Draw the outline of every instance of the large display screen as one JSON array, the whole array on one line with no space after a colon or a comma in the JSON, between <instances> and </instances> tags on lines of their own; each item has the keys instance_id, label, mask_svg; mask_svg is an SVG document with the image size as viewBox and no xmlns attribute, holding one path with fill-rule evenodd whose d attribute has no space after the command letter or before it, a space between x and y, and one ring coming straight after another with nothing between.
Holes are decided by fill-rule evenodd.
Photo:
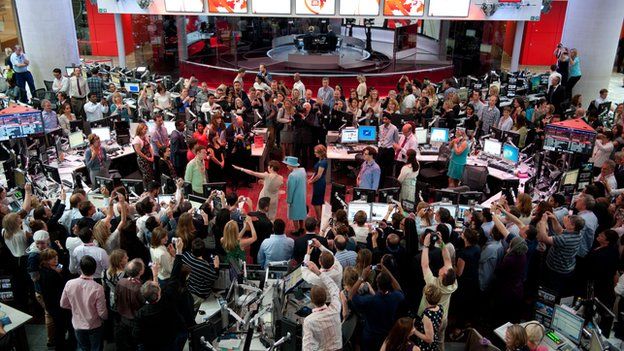
<instances>
[{"instance_id":1,"label":"large display screen","mask_svg":"<svg viewBox=\"0 0 624 351\"><path fill-rule=\"evenodd\" d=\"M429 3L428 15L432 17L468 17L471 0L430 0Z\"/></svg>"},{"instance_id":2,"label":"large display screen","mask_svg":"<svg viewBox=\"0 0 624 351\"><path fill-rule=\"evenodd\" d=\"M560 152L577 153L588 155L592 155L593 147L597 134L593 131L586 131L551 125L547 125L545 128L545 138L543 148L545 150Z\"/></svg>"},{"instance_id":3,"label":"large display screen","mask_svg":"<svg viewBox=\"0 0 624 351\"><path fill-rule=\"evenodd\" d=\"M380 0L351 0L347 1L340 1L340 9L339 13L343 16L375 16L379 15L380 9Z\"/></svg>"},{"instance_id":4,"label":"large display screen","mask_svg":"<svg viewBox=\"0 0 624 351\"><path fill-rule=\"evenodd\" d=\"M208 0L209 12L212 13L247 13L248 9L247 0Z\"/></svg>"},{"instance_id":5,"label":"large display screen","mask_svg":"<svg viewBox=\"0 0 624 351\"><path fill-rule=\"evenodd\" d=\"M253 0L252 3L252 13L257 14L291 14L291 0Z\"/></svg>"},{"instance_id":6,"label":"large display screen","mask_svg":"<svg viewBox=\"0 0 624 351\"><path fill-rule=\"evenodd\" d=\"M0 141L5 141L11 139L27 137L34 134L40 134L44 133L44 126L40 110L35 112L23 113L0 116Z\"/></svg>"},{"instance_id":7,"label":"large display screen","mask_svg":"<svg viewBox=\"0 0 624 351\"><path fill-rule=\"evenodd\" d=\"M386 16L423 16L425 11L425 0L384 0L384 10L383 14Z\"/></svg>"},{"instance_id":8,"label":"large display screen","mask_svg":"<svg viewBox=\"0 0 624 351\"><path fill-rule=\"evenodd\" d=\"M195 13L200 13L204 11L204 0L165 0L165 8L167 12Z\"/></svg>"},{"instance_id":9,"label":"large display screen","mask_svg":"<svg viewBox=\"0 0 624 351\"><path fill-rule=\"evenodd\" d=\"M296 14L301 15L335 15L335 0L296 0L295 6Z\"/></svg>"}]
</instances>

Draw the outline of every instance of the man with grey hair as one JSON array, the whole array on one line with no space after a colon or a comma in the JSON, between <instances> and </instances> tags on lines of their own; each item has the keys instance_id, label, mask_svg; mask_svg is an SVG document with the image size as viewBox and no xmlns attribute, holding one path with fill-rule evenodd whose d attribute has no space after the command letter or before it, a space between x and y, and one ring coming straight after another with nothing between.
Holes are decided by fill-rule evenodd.
<instances>
[{"instance_id":1,"label":"man with grey hair","mask_svg":"<svg viewBox=\"0 0 624 351\"><path fill-rule=\"evenodd\" d=\"M116 307L121 319L119 323L116 324L114 333L116 345L118 350L136 350L138 343L131 335L135 325L135 318L138 311L146 302L141 292L142 283L140 279L144 272L144 265L142 259L136 258L128 263L125 268L125 277L120 280L115 289L115 299Z\"/></svg>"},{"instance_id":2,"label":"man with grey hair","mask_svg":"<svg viewBox=\"0 0 624 351\"><path fill-rule=\"evenodd\" d=\"M573 206L578 212L578 216L584 220L584 227L579 231L581 236L581 242L577 252L577 256L582 258L586 256L591 249L593 245L596 230L598 226L598 220L596 216L592 211L596 203L593 195L581 193Z\"/></svg>"},{"instance_id":3,"label":"man with grey hair","mask_svg":"<svg viewBox=\"0 0 624 351\"><path fill-rule=\"evenodd\" d=\"M41 101L41 106L43 107L43 111L41 112L43 120L44 129L47 131L52 130L59 128L59 122L57 114L52 108L51 102L49 100L45 99Z\"/></svg>"},{"instance_id":4,"label":"man with grey hair","mask_svg":"<svg viewBox=\"0 0 624 351\"><path fill-rule=\"evenodd\" d=\"M618 189L618 183L615 177L614 173L616 164L613 160L608 160L603 163L601 168L601 172L595 179L596 182L601 182L608 187L608 193L612 193L614 190Z\"/></svg>"},{"instance_id":5,"label":"man with grey hair","mask_svg":"<svg viewBox=\"0 0 624 351\"><path fill-rule=\"evenodd\" d=\"M30 62L23 51L21 45L15 45L14 52L10 55L10 60L13 66L14 76L17 86L21 88L24 92L21 97L19 101L27 102L27 97L25 93L26 85L27 82L31 95L31 97L35 97L35 89L34 79L31 72L28 69Z\"/></svg>"}]
</instances>

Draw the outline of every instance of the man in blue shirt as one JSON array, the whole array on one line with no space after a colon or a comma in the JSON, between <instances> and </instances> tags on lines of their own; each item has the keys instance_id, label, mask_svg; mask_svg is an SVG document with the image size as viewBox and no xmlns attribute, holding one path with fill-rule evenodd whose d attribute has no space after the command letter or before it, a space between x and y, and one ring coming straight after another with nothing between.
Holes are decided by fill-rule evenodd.
<instances>
[{"instance_id":1,"label":"man in blue shirt","mask_svg":"<svg viewBox=\"0 0 624 351\"><path fill-rule=\"evenodd\" d=\"M591 249L593 245L596 230L598 226L598 220L596 216L592 211L595 205L595 200L593 196L588 194L581 194L575 203L575 207L578 211L578 216L584 220L585 224L582 230L580 230L581 240L577 255L579 257L585 257Z\"/></svg>"},{"instance_id":2,"label":"man in blue shirt","mask_svg":"<svg viewBox=\"0 0 624 351\"><path fill-rule=\"evenodd\" d=\"M13 66L14 76L17 86L19 87L25 92L26 86L27 82L32 97L35 97L35 89L34 79L31 73L28 69L30 63L23 51L21 45L16 45L14 51L10 57L10 61ZM27 95L24 92L20 100L25 103L27 102Z\"/></svg>"},{"instance_id":3,"label":"man in blue shirt","mask_svg":"<svg viewBox=\"0 0 624 351\"><path fill-rule=\"evenodd\" d=\"M329 86L329 78L325 77L322 80L322 87L319 88L317 94L318 97L321 98L324 104L325 105L331 108L333 107L334 103L334 89Z\"/></svg>"},{"instance_id":4,"label":"man in blue shirt","mask_svg":"<svg viewBox=\"0 0 624 351\"><path fill-rule=\"evenodd\" d=\"M276 219L273 224L275 234L272 235L261 243L258 253L258 262L263 269L271 262L288 261L292 256L294 245L294 240L285 235L285 222L281 219Z\"/></svg>"},{"instance_id":5,"label":"man in blue shirt","mask_svg":"<svg viewBox=\"0 0 624 351\"><path fill-rule=\"evenodd\" d=\"M381 271L376 275L377 290L377 294L360 295L360 287L363 282L368 280L371 270L370 266L364 269L358 281L354 284L349 292L349 299L352 301L354 309L360 313L365 321L362 335L361 346L363 351L374 350L380 350L384 340L396 320L396 312L400 303L404 300L404 295L399 284L390 272L380 263Z\"/></svg>"},{"instance_id":6,"label":"man in blue shirt","mask_svg":"<svg viewBox=\"0 0 624 351\"><path fill-rule=\"evenodd\" d=\"M357 258L357 254L355 251L347 250L347 238L342 235L336 235L334 242L336 249L335 259L339 261L343 268L344 269L348 267L355 267L356 262Z\"/></svg>"},{"instance_id":7,"label":"man in blue shirt","mask_svg":"<svg viewBox=\"0 0 624 351\"><path fill-rule=\"evenodd\" d=\"M375 157L377 156L377 152L374 147L368 146L363 151L364 162L362 164L361 169L357 178L357 184L359 188L378 190L381 172L379 165L375 161Z\"/></svg>"},{"instance_id":8,"label":"man in blue shirt","mask_svg":"<svg viewBox=\"0 0 624 351\"><path fill-rule=\"evenodd\" d=\"M43 108L42 115L44 127L45 131L53 130L59 128L59 124L58 119L56 112L52 110L51 103L48 99L43 99L41 103Z\"/></svg>"}]
</instances>

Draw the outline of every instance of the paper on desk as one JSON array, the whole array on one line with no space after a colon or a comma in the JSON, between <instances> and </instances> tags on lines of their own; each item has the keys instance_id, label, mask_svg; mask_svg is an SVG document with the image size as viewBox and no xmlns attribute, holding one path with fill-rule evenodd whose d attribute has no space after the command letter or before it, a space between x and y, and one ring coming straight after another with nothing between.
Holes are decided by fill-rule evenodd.
<instances>
[{"instance_id":1,"label":"paper on desk","mask_svg":"<svg viewBox=\"0 0 624 351\"><path fill-rule=\"evenodd\" d=\"M65 156L65 160L68 161L80 161L81 157L77 155L66 154Z\"/></svg>"}]
</instances>

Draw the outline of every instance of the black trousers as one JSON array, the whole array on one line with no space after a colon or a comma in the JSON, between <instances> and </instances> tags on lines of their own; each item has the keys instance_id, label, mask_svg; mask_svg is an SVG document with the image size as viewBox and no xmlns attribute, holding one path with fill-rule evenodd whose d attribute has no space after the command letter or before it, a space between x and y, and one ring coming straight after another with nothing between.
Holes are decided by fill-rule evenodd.
<instances>
[{"instance_id":1,"label":"black trousers","mask_svg":"<svg viewBox=\"0 0 624 351\"><path fill-rule=\"evenodd\" d=\"M565 87L567 97L570 98L572 97L573 89L577 82L580 80L581 76L572 76L574 77L569 77L567 85Z\"/></svg>"},{"instance_id":2,"label":"black trousers","mask_svg":"<svg viewBox=\"0 0 624 351\"><path fill-rule=\"evenodd\" d=\"M393 148L383 148L379 147L378 150L377 159L376 161L381 168L380 189L385 181L386 177L390 176L394 176L393 167L394 156L395 152Z\"/></svg>"}]
</instances>

